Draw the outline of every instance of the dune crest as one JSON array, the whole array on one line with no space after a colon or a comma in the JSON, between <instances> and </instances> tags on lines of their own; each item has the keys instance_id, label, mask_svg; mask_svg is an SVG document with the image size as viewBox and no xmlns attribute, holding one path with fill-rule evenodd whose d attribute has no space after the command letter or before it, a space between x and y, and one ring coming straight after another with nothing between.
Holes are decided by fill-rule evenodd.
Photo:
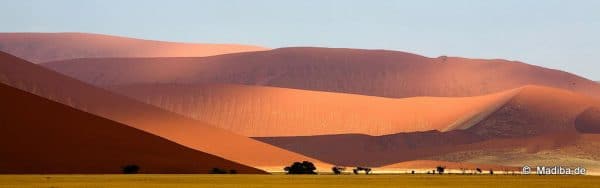
<instances>
[{"instance_id":1,"label":"dune crest","mask_svg":"<svg viewBox=\"0 0 600 188\"><path fill-rule=\"evenodd\" d=\"M31 62L38 63L60 60L82 58L105 57L200 57L243 52L268 50L265 48L256 46L232 44L205 44L183 43L156 41L106 35L99 34L79 33L0 33L0 51L7 52Z\"/></svg>"},{"instance_id":2,"label":"dune crest","mask_svg":"<svg viewBox=\"0 0 600 188\"><path fill-rule=\"evenodd\" d=\"M309 90L357 94L395 98L426 96L439 97L464 97L490 94L529 85L538 85L568 90L600 98L600 85L587 79L565 72L513 61L493 59L489 60L448 57L429 58L413 54L395 51L350 49L296 47L298 48L283 48L265 51L240 53L198 58L101 58L68 60L48 63L42 65L54 70L94 85L106 87L136 84L192 84L221 83L268 86Z\"/></svg>"},{"instance_id":3,"label":"dune crest","mask_svg":"<svg viewBox=\"0 0 600 188\"><path fill-rule=\"evenodd\" d=\"M121 173L122 167L128 165L139 165L141 173L210 173L213 168L234 170L238 173L266 173L260 170L235 163L216 156L190 149L165 139L110 120L98 117L75 109L5 85L0 83L0 120L1 124L0 129L0 173L104 173Z\"/></svg>"},{"instance_id":4,"label":"dune crest","mask_svg":"<svg viewBox=\"0 0 600 188\"><path fill-rule=\"evenodd\" d=\"M330 166L317 160L288 151L218 128L204 122L195 120L149 105L97 88L76 80L59 74L5 53L0 53L0 82L29 92L105 118L113 120L162 137L188 147L222 157L232 161L259 168L266 167L271 168L275 167L279 168L297 161L308 160L313 161L318 165Z\"/></svg>"},{"instance_id":5,"label":"dune crest","mask_svg":"<svg viewBox=\"0 0 600 188\"><path fill-rule=\"evenodd\" d=\"M111 90L147 103L196 119L201 120L225 129L244 135L254 137L295 136L327 135L334 134L351 134L384 135L405 132L427 131L431 130L448 131L459 129L465 129L477 123L496 110L512 97L518 91L512 90L484 96L457 98L429 97L420 97L397 99L348 94L268 87L221 84L188 85L182 84L147 84L116 87Z\"/></svg>"},{"instance_id":6,"label":"dune crest","mask_svg":"<svg viewBox=\"0 0 600 188\"><path fill-rule=\"evenodd\" d=\"M539 157L543 154L560 158L566 164L575 164L582 158L588 160L587 164L598 163L600 159L597 155L596 145L598 140L588 139L586 135L594 135L600 122L597 110L600 105L600 100L579 93L553 88L538 86L526 86L513 91L512 96L493 112L484 117L480 117L480 121L469 126L443 132L437 131L414 132L375 136L351 134L310 136L259 137L255 139L335 164L352 165L382 166L405 161L424 159L440 159L456 161L465 161L472 157L480 157L485 156L493 159L482 163L491 164L517 165L509 162L512 158L503 156L502 152L510 152L517 156L532 156ZM575 148L573 152L556 152L565 148ZM533 160L528 158L521 161Z\"/></svg>"}]
</instances>

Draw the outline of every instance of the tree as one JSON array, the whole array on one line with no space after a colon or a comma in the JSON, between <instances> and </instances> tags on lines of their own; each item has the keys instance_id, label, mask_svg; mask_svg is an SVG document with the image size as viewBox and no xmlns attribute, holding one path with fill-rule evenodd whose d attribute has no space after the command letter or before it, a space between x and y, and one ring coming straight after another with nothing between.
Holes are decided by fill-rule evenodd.
<instances>
[{"instance_id":1,"label":"tree","mask_svg":"<svg viewBox=\"0 0 600 188\"><path fill-rule=\"evenodd\" d=\"M355 167L357 168L353 169L353 173L355 174L359 174L360 171L365 171L365 175L366 174L368 175L372 170L371 168L363 167Z\"/></svg>"},{"instance_id":2,"label":"tree","mask_svg":"<svg viewBox=\"0 0 600 188\"><path fill-rule=\"evenodd\" d=\"M302 161L304 162L295 162L290 166L284 168L284 169L287 173L288 174L318 174L315 172L316 168L313 163L306 161Z\"/></svg>"},{"instance_id":3,"label":"tree","mask_svg":"<svg viewBox=\"0 0 600 188\"><path fill-rule=\"evenodd\" d=\"M336 166L332 167L332 170L334 174L338 175L345 171L345 167L341 167Z\"/></svg>"},{"instance_id":4,"label":"tree","mask_svg":"<svg viewBox=\"0 0 600 188\"><path fill-rule=\"evenodd\" d=\"M125 174L137 174L140 168L139 166L135 165L127 165L122 167L122 172Z\"/></svg>"},{"instance_id":5,"label":"tree","mask_svg":"<svg viewBox=\"0 0 600 188\"><path fill-rule=\"evenodd\" d=\"M443 174L445 170L446 167L444 166L438 166L437 165L436 170L438 173L439 174Z\"/></svg>"},{"instance_id":6,"label":"tree","mask_svg":"<svg viewBox=\"0 0 600 188\"><path fill-rule=\"evenodd\" d=\"M212 174L227 174L227 171L224 169L218 168L214 167L216 168L212 168L211 173Z\"/></svg>"}]
</instances>

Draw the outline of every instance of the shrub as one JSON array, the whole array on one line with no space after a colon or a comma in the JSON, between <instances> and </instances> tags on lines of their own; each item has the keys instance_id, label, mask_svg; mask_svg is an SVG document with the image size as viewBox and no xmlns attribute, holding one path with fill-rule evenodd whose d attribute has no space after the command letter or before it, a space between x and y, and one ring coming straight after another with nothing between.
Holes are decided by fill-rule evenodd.
<instances>
[{"instance_id":1,"label":"shrub","mask_svg":"<svg viewBox=\"0 0 600 188\"><path fill-rule=\"evenodd\" d=\"M316 168L313 163L306 161L302 161L304 162L295 162L290 166L284 168L284 169L287 173L288 174L316 174L315 169L316 171Z\"/></svg>"},{"instance_id":2,"label":"shrub","mask_svg":"<svg viewBox=\"0 0 600 188\"><path fill-rule=\"evenodd\" d=\"M214 168L211 170L211 174L227 174L227 171L223 169L219 168Z\"/></svg>"},{"instance_id":3,"label":"shrub","mask_svg":"<svg viewBox=\"0 0 600 188\"><path fill-rule=\"evenodd\" d=\"M445 170L446 167L444 166L438 166L437 165L436 170L438 173L439 174L443 174Z\"/></svg>"},{"instance_id":4,"label":"shrub","mask_svg":"<svg viewBox=\"0 0 600 188\"><path fill-rule=\"evenodd\" d=\"M127 166L123 166L122 169L123 174L137 174L139 171L140 167L136 165L125 165Z\"/></svg>"}]
</instances>

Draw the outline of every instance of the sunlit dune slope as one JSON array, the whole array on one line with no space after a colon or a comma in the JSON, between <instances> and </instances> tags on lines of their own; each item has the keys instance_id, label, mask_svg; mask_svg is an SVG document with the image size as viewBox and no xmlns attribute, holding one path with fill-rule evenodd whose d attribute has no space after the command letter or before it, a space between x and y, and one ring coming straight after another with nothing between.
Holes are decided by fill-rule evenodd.
<instances>
[{"instance_id":1,"label":"sunlit dune slope","mask_svg":"<svg viewBox=\"0 0 600 188\"><path fill-rule=\"evenodd\" d=\"M107 119L101 118L11 87L0 84L0 137L0 173L121 173L122 167L128 165L137 165L141 167L140 173L210 173L213 168L234 170L238 173L265 173L260 170L235 163L216 156L188 148L162 138Z\"/></svg>"},{"instance_id":2,"label":"sunlit dune slope","mask_svg":"<svg viewBox=\"0 0 600 188\"><path fill-rule=\"evenodd\" d=\"M144 102L158 106L217 126L244 135L254 137L285 136L301 136L339 134L354 134L383 135L396 133L435 130L444 131L468 127L478 122L501 106L515 94L516 90L511 90L495 94L475 97L453 98L420 97L400 99L387 98L348 94L269 87L215 84L197 85L169 84L147 84L141 85L122 86L110 89Z\"/></svg>"},{"instance_id":3,"label":"sunlit dune slope","mask_svg":"<svg viewBox=\"0 0 600 188\"><path fill-rule=\"evenodd\" d=\"M578 92L600 98L600 84L575 75L557 70L549 69L514 61L469 59L454 57L446 57L430 58L398 51L297 47L299 48L284 48L265 51L241 53L199 58L110 58L69 60L49 63L43 65L54 70L95 85L107 86L137 84L174 83L182 84L219 83L271 86L289 88L346 93L397 98L421 96L454 97L475 96L493 93L529 85L538 85L558 88Z\"/></svg>"},{"instance_id":4,"label":"sunlit dune slope","mask_svg":"<svg viewBox=\"0 0 600 188\"><path fill-rule=\"evenodd\" d=\"M75 108L103 117L137 128L162 137L188 147L215 155L250 166L263 168L280 167L287 165L294 161L309 160L321 164L316 160L287 151L213 126L203 122L184 117L174 113L121 96L67 77L34 64L25 61L5 53L0 53L0 82L4 83L46 98L63 103Z\"/></svg>"},{"instance_id":5,"label":"sunlit dune slope","mask_svg":"<svg viewBox=\"0 0 600 188\"><path fill-rule=\"evenodd\" d=\"M255 46L231 44L204 44L184 43L168 42L138 39L106 35L82 33L0 33L0 51L7 52L24 59L36 63L40 63L50 61L80 58L103 57L200 57L240 52L268 50L266 48Z\"/></svg>"},{"instance_id":6,"label":"sunlit dune slope","mask_svg":"<svg viewBox=\"0 0 600 188\"><path fill-rule=\"evenodd\" d=\"M471 126L465 126L460 129L449 130L445 132L435 131L402 133L376 136L349 134L333 135L276 137L264 137L256 139L284 148L335 164L381 166L406 161L439 157L459 152L458 156L438 158L444 160L465 160L467 158L455 159L465 155L474 156L470 153L477 153L495 159L487 161L482 157L482 163L492 164L517 165L513 163L507 163L511 158L503 159L499 154L498 150L508 150L512 152L520 152L521 155L544 152L549 156L558 156L557 152L562 148L578 146L576 152L562 154L561 159L570 164L576 164L580 158L593 161L600 162L597 151L590 148L596 141L580 142L582 135L596 134L600 124L598 108L600 103L597 99L584 95L559 89L537 86L526 86L516 90L513 96L499 108Z\"/></svg>"}]
</instances>

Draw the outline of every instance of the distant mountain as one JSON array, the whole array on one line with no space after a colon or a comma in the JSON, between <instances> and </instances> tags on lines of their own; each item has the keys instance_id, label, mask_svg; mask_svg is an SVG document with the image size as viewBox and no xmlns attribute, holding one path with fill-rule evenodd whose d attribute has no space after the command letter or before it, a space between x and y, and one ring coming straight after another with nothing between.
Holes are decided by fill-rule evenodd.
<instances>
[{"instance_id":1,"label":"distant mountain","mask_svg":"<svg viewBox=\"0 0 600 188\"><path fill-rule=\"evenodd\" d=\"M56 102L51 101L0 83L0 125L0 173L18 174L23 173L115 173L122 173L122 167L128 165L138 165L141 173L210 173L213 168L234 170L238 173L266 173L260 170L232 162L219 157L185 147L165 139L116 122L87 113Z\"/></svg>"},{"instance_id":2,"label":"distant mountain","mask_svg":"<svg viewBox=\"0 0 600 188\"><path fill-rule=\"evenodd\" d=\"M232 44L205 44L183 43L156 41L130 38L98 34L80 33L0 33L0 50L14 55L34 63L40 63L50 61L80 58L105 57L199 57L241 52L268 50L265 48L256 46Z\"/></svg>"},{"instance_id":3,"label":"distant mountain","mask_svg":"<svg viewBox=\"0 0 600 188\"><path fill-rule=\"evenodd\" d=\"M77 109L97 115L154 134L190 148L209 153L240 163L263 169L274 168L280 171L283 166L295 161L309 160L321 165L318 160L313 159L266 144L213 126L204 122L195 120L161 109L157 107L139 102L84 83L25 61L9 54L0 52L0 82L67 105ZM322 164L328 168L327 164Z\"/></svg>"},{"instance_id":4,"label":"distant mountain","mask_svg":"<svg viewBox=\"0 0 600 188\"><path fill-rule=\"evenodd\" d=\"M395 51L321 48L283 48L268 51L250 52L198 58L104 58L68 60L44 64L43 66L95 85L106 87L136 84L153 84L157 83L182 84L223 83L268 86L366 95L399 98L421 96L456 97L475 96L493 93L530 85L548 86L578 92L600 98L600 85L584 78L568 73L513 61L469 59L453 57L429 58L413 54Z\"/></svg>"}]
</instances>

